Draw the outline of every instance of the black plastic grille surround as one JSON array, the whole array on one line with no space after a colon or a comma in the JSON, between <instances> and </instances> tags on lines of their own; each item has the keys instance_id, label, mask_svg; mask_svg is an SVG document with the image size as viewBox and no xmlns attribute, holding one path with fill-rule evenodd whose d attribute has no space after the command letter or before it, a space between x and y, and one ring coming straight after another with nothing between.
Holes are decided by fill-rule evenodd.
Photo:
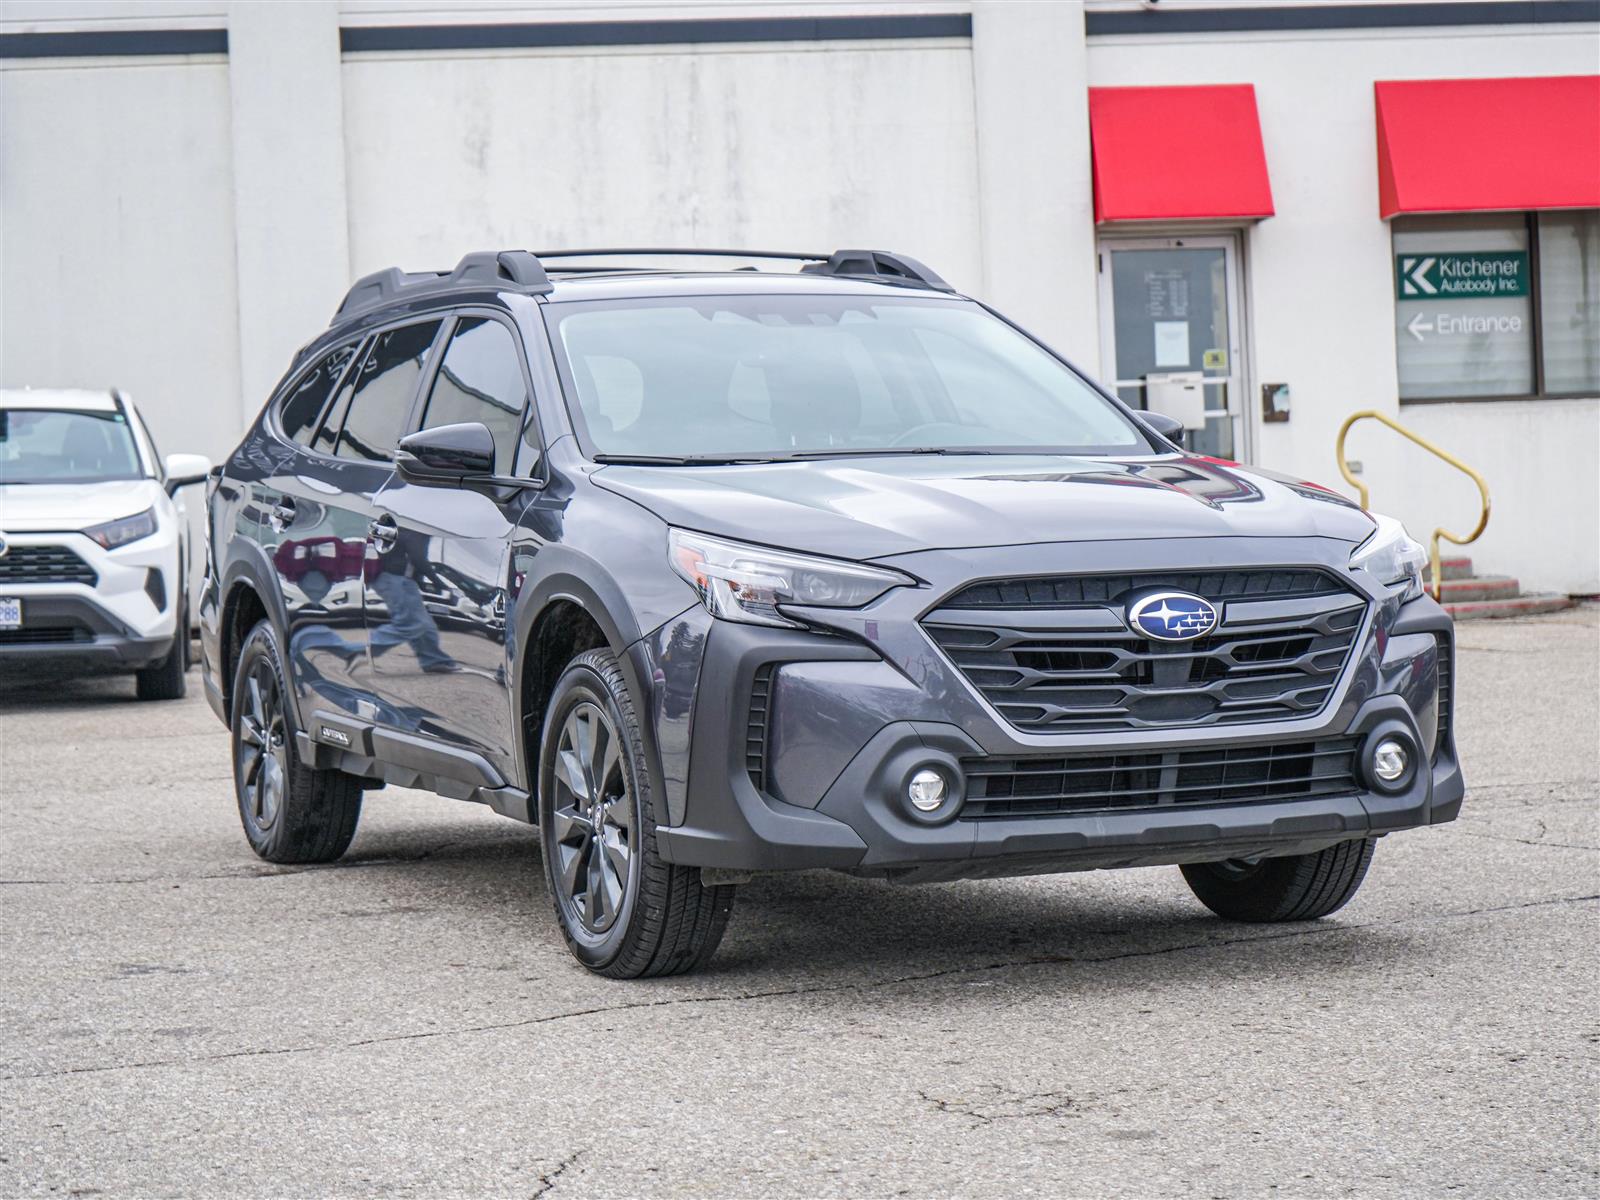
<instances>
[{"instance_id":1,"label":"black plastic grille surround","mask_svg":"<svg viewBox=\"0 0 1600 1200\"><path fill-rule=\"evenodd\" d=\"M1353 794L1360 790L1354 762L1359 739L1341 739L1192 750L1072 757L971 758L962 761L967 778L967 796L960 816L973 819L1064 815L1179 805L1209 805L1277 801Z\"/></svg>"},{"instance_id":2,"label":"black plastic grille surround","mask_svg":"<svg viewBox=\"0 0 1600 1200\"><path fill-rule=\"evenodd\" d=\"M746 732L746 766L750 779L758 790L765 791L767 786L767 753L773 664L767 663L757 669L752 686L751 699Z\"/></svg>"},{"instance_id":3,"label":"black plastic grille surround","mask_svg":"<svg viewBox=\"0 0 1600 1200\"><path fill-rule=\"evenodd\" d=\"M98 575L76 552L66 546L52 545L28 545L24 546L12 546L4 556L0 556L0 584L67 583L83 584L92 587L98 583Z\"/></svg>"},{"instance_id":4,"label":"black plastic grille surround","mask_svg":"<svg viewBox=\"0 0 1600 1200\"><path fill-rule=\"evenodd\" d=\"M924 630L1012 726L1032 732L1082 732L1237 724L1312 716L1325 706L1352 650L1366 610L1365 598L1330 574L1312 569L1077 576L990 582L968 586L923 619ZM1130 630L1123 614L1139 594L1166 589L1192 592L1218 604L1222 617L1215 631L1191 642L1159 642Z\"/></svg>"},{"instance_id":5,"label":"black plastic grille surround","mask_svg":"<svg viewBox=\"0 0 1600 1200\"><path fill-rule=\"evenodd\" d=\"M1443 750L1450 732L1453 702L1453 649L1452 640L1447 634L1435 634L1437 646L1437 715L1436 738L1431 761L1436 762Z\"/></svg>"}]
</instances>

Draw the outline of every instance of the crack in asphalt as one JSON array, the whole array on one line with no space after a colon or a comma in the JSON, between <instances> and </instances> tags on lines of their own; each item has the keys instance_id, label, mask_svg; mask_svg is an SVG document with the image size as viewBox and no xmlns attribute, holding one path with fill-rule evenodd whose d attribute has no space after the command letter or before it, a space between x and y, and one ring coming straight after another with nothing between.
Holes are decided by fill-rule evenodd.
<instances>
[{"instance_id":1,"label":"crack in asphalt","mask_svg":"<svg viewBox=\"0 0 1600 1200\"><path fill-rule=\"evenodd\" d=\"M0 1082L55 1078L83 1074L192 1065L254 1057L269 1057L346 1050L446 1037L523 1028L576 1019L648 1009L866 991L961 976L1048 965L1095 964L1299 938L1337 935L1371 928L1503 914L1544 907L1585 903L1600 900L1600 894L1551 898L1469 910L1338 925L1180 943L1170 946L1099 955L1044 955L958 966L878 980L628 1002L573 1010L519 1020L412 1033L383 1035L346 1042L283 1047L265 1047L204 1055L80 1067L0 1076Z\"/></svg>"},{"instance_id":2,"label":"crack in asphalt","mask_svg":"<svg viewBox=\"0 0 1600 1200\"><path fill-rule=\"evenodd\" d=\"M1019 1093L994 1084L979 1084L978 1088L986 1090L993 1095L975 1100L963 1098L948 1099L931 1095L923 1089L917 1089L917 1095L939 1113L972 1119L974 1128L1003 1120L1021 1120L1043 1118L1060 1118L1077 1114L1083 1104L1066 1092Z\"/></svg>"},{"instance_id":3,"label":"crack in asphalt","mask_svg":"<svg viewBox=\"0 0 1600 1200\"><path fill-rule=\"evenodd\" d=\"M1536 838L1521 838L1508 835L1479 832L1463 828L1456 828L1448 831L1460 836L1469 837L1477 839L1516 843L1536 847L1576 849L1594 851L1600 851L1600 845L1580 843L1571 843L1546 840L1543 835L1548 831L1543 821L1535 821L1540 828L1540 836Z\"/></svg>"},{"instance_id":4,"label":"crack in asphalt","mask_svg":"<svg viewBox=\"0 0 1600 1200\"><path fill-rule=\"evenodd\" d=\"M564 1173L577 1162L578 1158L583 1154L583 1150L578 1150L559 1162L555 1168L538 1176L538 1185L530 1195L529 1200L534 1200L550 1192Z\"/></svg>"}]
</instances>

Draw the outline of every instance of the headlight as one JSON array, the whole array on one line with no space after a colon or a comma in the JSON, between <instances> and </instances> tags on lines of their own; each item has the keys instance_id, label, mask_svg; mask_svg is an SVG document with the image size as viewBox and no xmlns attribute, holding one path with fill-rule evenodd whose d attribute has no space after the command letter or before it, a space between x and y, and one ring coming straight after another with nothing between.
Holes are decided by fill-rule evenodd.
<instances>
[{"instance_id":1,"label":"headlight","mask_svg":"<svg viewBox=\"0 0 1600 1200\"><path fill-rule=\"evenodd\" d=\"M157 528L155 513L153 508L131 516L107 522L85 529L84 534L105 548L110 550L154 534Z\"/></svg>"},{"instance_id":2,"label":"headlight","mask_svg":"<svg viewBox=\"0 0 1600 1200\"><path fill-rule=\"evenodd\" d=\"M777 611L780 604L837 608L861 607L893 587L914 585L916 581L900 572L759 547L676 529L669 530L669 558L672 568L695 589L708 611L719 617L740 622L787 627L800 627Z\"/></svg>"},{"instance_id":3,"label":"headlight","mask_svg":"<svg viewBox=\"0 0 1600 1200\"><path fill-rule=\"evenodd\" d=\"M1374 515L1378 529L1353 552L1350 561L1351 568L1365 570L1387 586L1404 588L1401 599L1407 601L1419 597L1423 591L1423 568L1429 557L1424 547L1409 536L1401 523L1390 517Z\"/></svg>"}]
</instances>

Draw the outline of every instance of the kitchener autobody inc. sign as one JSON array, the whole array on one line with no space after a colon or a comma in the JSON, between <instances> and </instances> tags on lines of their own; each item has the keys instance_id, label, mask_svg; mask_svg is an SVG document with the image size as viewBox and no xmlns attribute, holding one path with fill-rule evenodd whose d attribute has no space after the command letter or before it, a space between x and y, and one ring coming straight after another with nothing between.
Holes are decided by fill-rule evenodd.
<instances>
[{"instance_id":1,"label":"kitchener autobody inc. sign","mask_svg":"<svg viewBox=\"0 0 1600 1200\"><path fill-rule=\"evenodd\" d=\"M1529 287L1529 254L1525 251L1504 251L1397 255L1398 299L1481 299L1527 295Z\"/></svg>"},{"instance_id":2,"label":"kitchener autobody inc. sign","mask_svg":"<svg viewBox=\"0 0 1600 1200\"><path fill-rule=\"evenodd\" d=\"M1415 244L1438 235L1396 232L1395 249L1397 365L1402 399L1459 397L1477 395L1521 395L1532 389L1531 258L1525 249L1436 250Z\"/></svg>"},{"instance_id":3,"label":"kitchener autobody inc. sign","mask_svg":"<svg viewBox=\"0 0 1600 1200\"><path fill-rule=\"evenodd\" d=\"M1529 254L1525 251L1477 251L1398 254L1396 258L1397 299L1412 302L1514 299L1528 296L1530 284ZM1460 312L1409 309L1405 329L1415 339L1422 342L1427 334L1469 335L1522 334L1526 328L1519 304L1510 310L1477 310Z\"/></svg>"}]
</instances>

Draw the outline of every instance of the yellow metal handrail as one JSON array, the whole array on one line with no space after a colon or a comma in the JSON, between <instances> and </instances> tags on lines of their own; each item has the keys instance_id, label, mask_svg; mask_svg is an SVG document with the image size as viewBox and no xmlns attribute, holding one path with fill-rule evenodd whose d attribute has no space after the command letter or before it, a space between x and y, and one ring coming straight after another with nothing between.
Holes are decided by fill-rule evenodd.
<instances>
[{"instance_id":1,"label":"yellow metal handrail","mask_svg":"<svg viewBox=\"0 0 1600 1200\"><path fill-rule=\"evenodd\" d=\"M1363 409L1353 414L1342 423L1336 442L1336 455L1340 472L1344 479L1358 490L1362 510L1369 508L1369 488L1353 475L1346 460L1344 448L1347 434L1353 425L1363 419L1375 419L1469 476L1478 487L1481 498L1481 512L1479 520L1471 533L1463 536L1452 533L1440 526L1432 532L1430 556L1434 597L1437 601L1442 599L1442 577L1440 547L1441 538L1463 546L1475 541L1485 531L1490 515L1490 497L1487 483L1480 473L1457 458L1381 412Z\"/></svg>"}]
</instances>

